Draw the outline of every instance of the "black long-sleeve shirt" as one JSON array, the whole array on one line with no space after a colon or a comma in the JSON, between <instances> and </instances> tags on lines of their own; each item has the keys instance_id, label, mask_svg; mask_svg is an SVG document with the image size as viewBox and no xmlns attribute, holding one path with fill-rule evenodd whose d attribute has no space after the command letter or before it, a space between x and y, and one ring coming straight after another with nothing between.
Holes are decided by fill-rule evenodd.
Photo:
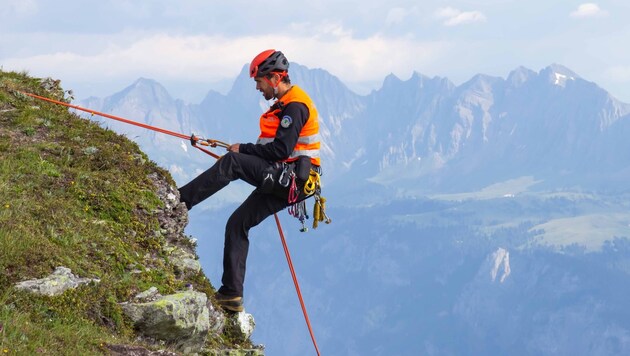
<instances>
[{"instance_id":1,"label":"black long-sleeve shirt","mask_svg":"<svg viewBox=\"0 0 630 356\"><path fill-rule=\"evenodd\" d=\"M239 146L239 152L257 156L273 162L285 160L291 155L298 140L300 132L306 123L309 116L309 110L305 104L297 102L291 102L284 106L277 116L282 121L287 115L290 119L290 123L286 128L281 124L279 124L273 141L265 144L244 143Z\"/></svg>"}]
</instances>

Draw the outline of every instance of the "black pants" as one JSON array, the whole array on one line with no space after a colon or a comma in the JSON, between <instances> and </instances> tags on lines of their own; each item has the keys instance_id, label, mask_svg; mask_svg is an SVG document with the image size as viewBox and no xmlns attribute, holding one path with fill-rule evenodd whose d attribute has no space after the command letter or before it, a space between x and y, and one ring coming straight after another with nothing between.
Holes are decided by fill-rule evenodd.
<instances>
[{"instance_id":1,"label":"black pants","mask_svg":"<svg viewBox=\"0 0 630 356\"><path fill-rule=\"evenodd\" d=\"M275 163L267 161L259 157L240 153L229 152L218 160L213 166L184 186L179 188L180 199L189 209L217 192L236 179L241 179L257 188L250 195L231 215L226 224L224 250L222 285L219 292L227 296L243 296L243 288L249 244L248 234L250 229L260 223L269 216L287 207L288 188L280 186L276 181L273 191L264 194L260 188L264 179L270 172L276 179L279 174L279 170L275 168ZM299 194L299 200L305 199L303 189L304 182L298 181Z\"/></svg>"}]
</instances>

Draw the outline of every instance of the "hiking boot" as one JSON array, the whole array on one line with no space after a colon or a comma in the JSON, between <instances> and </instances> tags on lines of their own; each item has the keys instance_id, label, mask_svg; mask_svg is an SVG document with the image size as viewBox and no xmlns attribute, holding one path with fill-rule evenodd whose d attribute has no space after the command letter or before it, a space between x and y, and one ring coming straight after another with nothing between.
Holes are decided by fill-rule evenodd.
<instances>
[{"instance_id":1,"label":"hiking boot","mask_svg":"<svg viewBox=\"0 0 630 356\"><path fill-rule=\"evenodd\" d=\"M244 310L242 297L236 296L232 296L234 297L224 295L217 291L214 296L218 304L224 309L228 311L237 312L241 312Z\"/></svg>"}]
</instances>

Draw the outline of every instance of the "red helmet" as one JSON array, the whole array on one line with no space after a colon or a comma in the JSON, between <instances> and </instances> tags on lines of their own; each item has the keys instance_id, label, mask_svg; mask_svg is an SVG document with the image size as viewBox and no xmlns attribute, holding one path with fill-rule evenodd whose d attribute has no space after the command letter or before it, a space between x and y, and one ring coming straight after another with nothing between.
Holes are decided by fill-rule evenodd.
<instances>
[{"instance_id":1,"label":"red helmet","mask_svg":"<svg viewBox=\"0 0 630 356\"><path fill-rule=\"evenodd\" d=\"M289 67L289 63L283 53L279 51L275 51L274 49L269 49L258 54L252 61L250 65L250 77L260 77L268 74L272 72L286 72Z\"/></svg>"}]
</instances>

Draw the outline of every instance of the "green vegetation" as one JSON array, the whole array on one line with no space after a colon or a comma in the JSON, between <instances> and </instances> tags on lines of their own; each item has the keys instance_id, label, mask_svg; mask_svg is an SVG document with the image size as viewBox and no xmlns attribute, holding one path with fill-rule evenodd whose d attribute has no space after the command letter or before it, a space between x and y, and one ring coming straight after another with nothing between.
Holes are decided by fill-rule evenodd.
<instances>
[{"instance_id":1,"label":"green vegetation","mask_svg":"<svg viewBox=\"0 0 630 356\"><path fill-rule=\"evenodd\" d=\"M54 81L52 87L40 79L31 78L23 73L0 72L0 271L0 354L100 354L107 343L134 344L133 328L123 315L119 303L152 286L156 286L162 294L172 293L190 283L198 290L212 296L212 286L202 274L181 280L163 252L164 238L159 233L159 224L154 211L162 204L148 175L157 172L174 184L170 175L148 160L136 144L121 136L68 112L66 108L27 97L18 91L25 91L63 101L65 92ZM15 282L48 276L58 266L69 267L77 276L100 279L101 283L82 286L57 297L45 297L19 291L14 288Z\"/></svg>"},{"instance_id":2,"label":"green vegetation","mask_svg":"<svg viewBox=\"0 0 630 356\"><path fill-rule=\"evenodd\" d=\"M471 192L450 194L443 194L431 196L433 199L450 201L479 200L514 197L515 195L527 192L529 188L541 182L540 180L536 180L530 176L526 176L509 180L503 182L493 184L475 192Z\"/></svg>"},{"instance_id":3,"label":"green vegetation","mask_svg":"<svg viewBox=\"0 0 630 356\"><path fill-rule=\"evenodd\" d=\"M503 246L521 250L539 247L561 252L568 248L577 249L587 253L601 252L603 248L617 239L626 239L630 237L629 195L625 193L608 194L589 191L572 190L540 191L530 190L529 186L537 182L528 176L492 185L478 191L433 196L430 204L419 209L406 209L401 213L394 216L394 221L400 224L413 223L418 229L430 229L436 227L464 227L471 229L469 233L494 242L501 241ZM514 194L506 192L518 192Z\"/></svg>"},{"instance_id":4,"label":"green vegetation","mask_svg":"<svg viewBox=\"0 0 630 356\"><path fill-rule=\"evenodd\" d=\"M553 219L541 224L532 227L530 230L538 233L534 242L539 244L551 246L557 248L565 247L575 244L581 246L588 252L600 251L607 241L611 241L616 237L627 237L630 233L630 213L607 213L605 214L592 214L570 217Z\"/></svg>"}]
</instances>

